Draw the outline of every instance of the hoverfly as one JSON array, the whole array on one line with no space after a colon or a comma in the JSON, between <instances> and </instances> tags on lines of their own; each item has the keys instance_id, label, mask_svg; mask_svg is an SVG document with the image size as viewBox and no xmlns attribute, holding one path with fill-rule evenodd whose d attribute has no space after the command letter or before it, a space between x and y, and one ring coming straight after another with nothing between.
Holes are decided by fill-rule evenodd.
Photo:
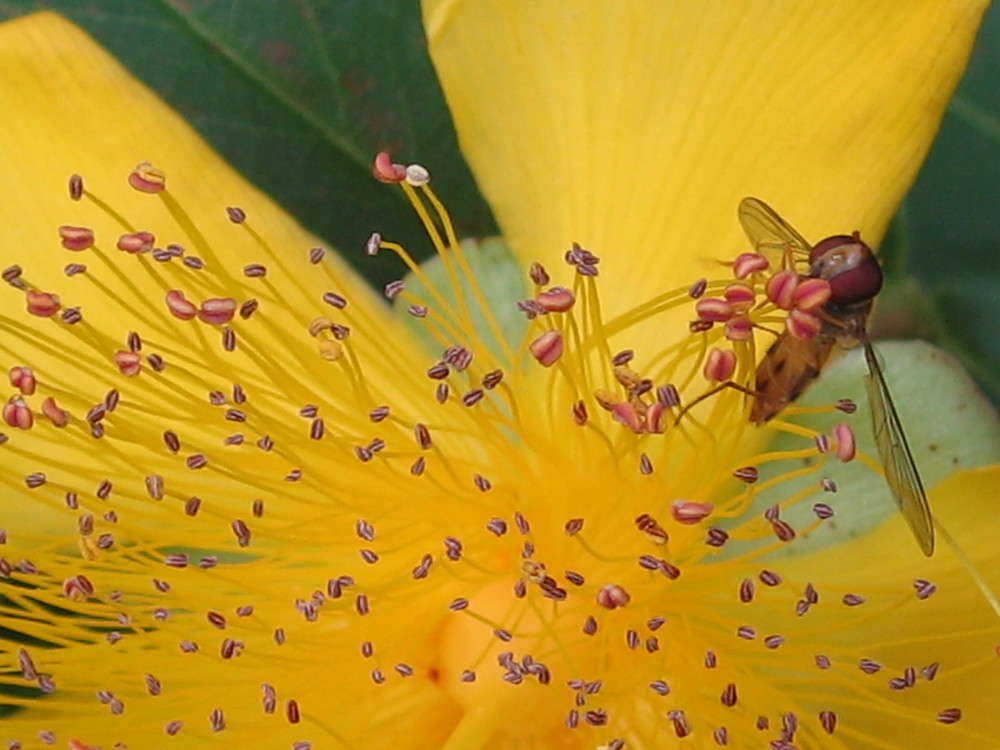
<instances>
[{"instance_id":1,"label":"hoverfly","mask_svg":"<svg viewBox=\"0 0 1000 750\"><path fill-rule=\"evenodd\" d=\"M817 378L835 346L849 347L859 344L863 347L868 373L865 380L875 440L887 483L900 510L925 555L930 556L934 550L934 524L924 489L876 354L866 331L867 318L882 284L881 268L870 247L861 240L858 233L832 236L811 245L762 201L748 197L741 201L738 212L740 222L757 253L767 256L781 251L785 262L798 260L809 264L808 277L825 279L830 285L833 294L819 311L821 323L818 333L811 339L799 339L786 332L781 333L758 365L750 420L757 424L770 420L798 397Z\"/></svg>"}]
</instances>

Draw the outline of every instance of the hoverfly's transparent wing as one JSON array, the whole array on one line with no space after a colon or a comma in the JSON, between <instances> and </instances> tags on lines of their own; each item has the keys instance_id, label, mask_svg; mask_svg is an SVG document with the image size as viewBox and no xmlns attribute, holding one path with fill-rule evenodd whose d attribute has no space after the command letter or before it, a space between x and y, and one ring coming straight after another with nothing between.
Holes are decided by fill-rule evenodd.
<instances>
[{"instance_id":1,"label":"hoverfly's transparent wing","mask_svg":"<svg viewBox=\"0 0 1000 750\"><path fill-rule=\"evenodd\" d=\"M783 220L764 202L756 198L746 197L740 203L738 209L738 218L755 251L764 256L774 265L781 267L789 267L796 263L808 263L811 246L801 235Z\"/></svg>"},{"instance_id":2,"label":"hoverfly's transparent wing","mask_svg":"<svg viewBox=\"0 0 1000 750\"><path fill-rule=\"evenodd\" d=\"M913 458L906 440L898 414L892 401L874 349L867 337L863 335L862 340L869 373L865 381L877 449L884 468L885 478L905 520L916 538L921 549L928 557L934 552L934 528L929 504Z\"/></svg>"}]
</instances>

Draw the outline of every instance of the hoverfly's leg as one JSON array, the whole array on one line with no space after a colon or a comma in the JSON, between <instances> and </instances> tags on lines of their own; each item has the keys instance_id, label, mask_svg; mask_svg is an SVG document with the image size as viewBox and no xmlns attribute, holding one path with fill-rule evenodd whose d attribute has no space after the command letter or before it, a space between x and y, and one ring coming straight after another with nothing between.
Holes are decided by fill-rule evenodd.
<instances>
[{"instance_id":1,"label":"hoverfly's leg","mask_svg":"<svg viewBox=\"0 0 1000 750\"><path fill-rule=\"evenodd\" d=\"M811 310L811 314L818 318L825 323L835 327L844 335L848 335L855 339L854 343L849 346L853 346L862 341L865 333L864 317L860 321L856 318L844 319L832 315L822 308Z\"/></svg>"},{"instance_id":2,"label":"hoverfly's leg","mask_svg":"<svg viewBox=\"0 0 1000 750\"><path fill-rule=\"evenodd\" d=\"M681 419L695 406L727 388L731 388L741 392L752 398L758 398L763 395L746 386L741 385L733 381L727 381L721 383L713 388L697 397L690 403L683 407L677 415L674 421L675 426L680 423Z\"/></svg>"},{"instance_id":3,"label":"hoverfly's leg","mask_svg":"<svg viewBox=\"0 0 1000 750\"><path fill-rule=\"evenodd\" d=\"M844 333L850 332L853 327L850 322L831 315L822 308L814 310L810 312L824 322L834 326Z\"/></svg>"},{"instance_id":4,"label":"hoverfly's leg","mask_svg":"<svg viewBox=\"0 0 1000 750\"><path fill-rule=\"evenodd\" d=\"M780 339L784 332L755 322L751 325L753 329L774 337L774 341L771 342L771 344ZM771 349L769 345L768 350Z\"/></svg>"}]
</instances>

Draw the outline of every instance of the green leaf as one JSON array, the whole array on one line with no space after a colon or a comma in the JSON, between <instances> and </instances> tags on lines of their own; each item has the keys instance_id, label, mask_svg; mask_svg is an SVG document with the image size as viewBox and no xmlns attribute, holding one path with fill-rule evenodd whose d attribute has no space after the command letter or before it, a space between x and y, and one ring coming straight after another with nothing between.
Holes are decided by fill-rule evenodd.
<instances>
[{"instance_id":1,"label":"green leaf","mask_svg":"<svg viewBox=\"0 0 1000 750\"><path fill-rule=\"evenodd\" d=\"M483 343L494 355L503 361L502 348L486 316L492 319L508 347L516 351L528 327L527 319L517 307L517 302L530 295L523 269L500 238L490 238L479 241L462 240L462 252L476 279L489 282L477 284L486 304L485 309L476 303L476 296L468 279L460 275L458 288L467 308L477 340ZM448 267L440 256L436 256L421 264L420 273L441 296L452 309L461 309L461 304L452 283ZM409 305L397 299L393 309L407 324L415 338L423 343L428 351L438 354L442 349L423 319L415 317L408 312ZM406 290L417 299L433 300L430 290L423 281L411 272L404 280Z\"/></svg>"},{"instance_id":2,"label":"green leaf","mask_svg":"<svg viewBox=\"0 0 1000 750\"><path fill-rule=\"evenodd\" d=\"M962 359L964 365L990 396L995 404L1000 403L1000 343L994 326L1000 319L1000 284L995 277L979 279L956 279L940 284L937 288L936 295L945 327L950 333L945 342L949 349Z\"/></svg>"},{"instance_id":3,"label":"green leaf","mask_svg":"<svg viewBox=\"0 0 1000 750\"><path fill-rule=\"evenodd\" d=\"M44 8L61 13L84 29L188 120L233 166L283 205L307 227L335 246L377 286L402 272L387 256L373 260L363 255L364 240L376 229L391 240L404 242L418 258L431 254L424 233L398 191L372 179L369 165L376 150L387 149L400 161L417 161L428 166L463 235L495 234L495 224L459 154L449 115L428 58L417 0L314 0L307 2L188 0L103 0L99 3L82 3L77 0L9 0L0 10L0 20Z\"/></svg>"},{"instance_id":4,"label":"green leaf","mask_svg":"<svg viewBox=\"0 0 1000 750\"><path fill-rule=\"evenodd\" d=\"M1000 420L958 362L926 342L884 342L878 346L879 359L907 437L908 443L926 489L933 495L933 486L956 471L992 464L1000 460ZM782 512L782 518L799 530L815 520L810 506L823 501L839 512L809 534L801 534L792 542L783 546L775 555L793 555L836 543L866 533L900 510L883 477L857 460L842 464L830 452L822 456L817 452L795 465L782 461L760 466L760 485L775 477L787 477L781 483L756 495L751 513L760 514L771 505L799 492L813 492L808 500ZM867 368L861 348L848 351L823 369L822 375L780 420L796 423L828 436L836 423L846 423L853 429L859 451L879 462L864 383ZM768 449L777 452L811 449L808 440L797 434L778 434ZM858 410L850 415L830 409L823 413L792 415L795 408L828 406L845 397L854 401ZM834 480L837 492L823 492L818 485L822 477ZM813 467L813 472L798 477L791 469ZM915 559L921 555L915 540L911 551ZM747 545L734 545L730 554L743 551Z\"/></svg>"},{"instance_id":5,"label":"green leaf","mask_svg":"<svg viewBox=\"0 0 1000 750\"><path fill-rule=\"evenodd\" d=\"M1000 243L1000 68L1000 8L993 6L986 14L968 70L953 99L927 161L895 221L886 244L889 278L902 279L910 275L926 297L924 307L933 313L924 323L939 332L935 340L961 360L996 403L1000 403L1000 348L992 335L995 322L1000 319L1000 264L997 260Z\"/></svg>"}]
</instances>

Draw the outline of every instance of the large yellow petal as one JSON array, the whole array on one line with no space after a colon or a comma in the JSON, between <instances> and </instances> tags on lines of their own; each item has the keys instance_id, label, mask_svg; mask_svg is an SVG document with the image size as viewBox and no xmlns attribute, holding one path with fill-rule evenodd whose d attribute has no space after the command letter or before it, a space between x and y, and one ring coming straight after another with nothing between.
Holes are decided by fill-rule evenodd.
<instances>
[{"instance_id":1,"label":"large yellow petal","mask_svg":"<svg viewBox=\"0 0 1000 750\"><path fill-rule=\"evenodd\" d=\"M615 294L605 294L606 309L613 314L661 289L685 283L705 273L704 259L730 257L746 246L734 216L738 200L750 194L768 201L809 239L858 230L877 242L918 168L965 62L986 3L980 0L896 0L874 3L853 0L834 3L762 0L713 0L709 2L649 2L644 0L510 3L505 0L424 0L424 17L432 56L456 124L462 148L513 249L522 257L555 264L573 240L607 259L600 272Z\"/></svg>"}]
</instances>

